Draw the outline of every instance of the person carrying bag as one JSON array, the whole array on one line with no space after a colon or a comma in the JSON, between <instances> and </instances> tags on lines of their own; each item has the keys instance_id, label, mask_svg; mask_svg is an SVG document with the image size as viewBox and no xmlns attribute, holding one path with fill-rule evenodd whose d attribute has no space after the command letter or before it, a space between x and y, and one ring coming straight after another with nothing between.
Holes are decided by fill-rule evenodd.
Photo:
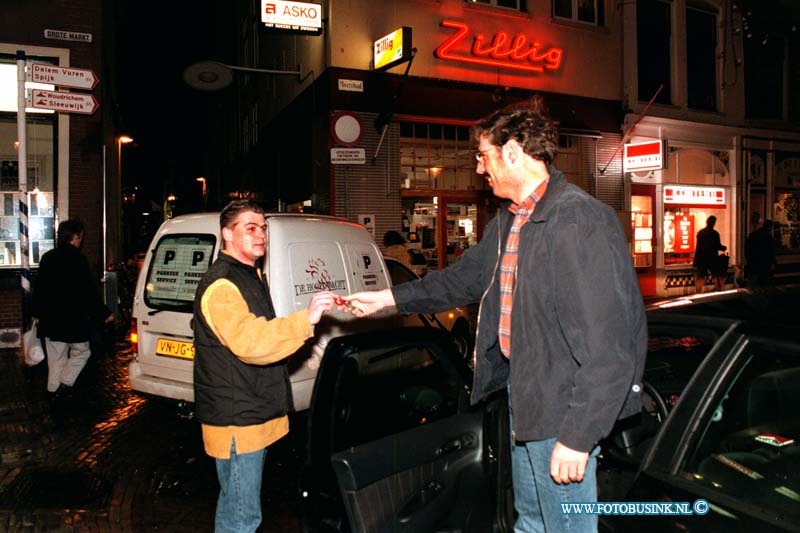
<instances>
[{"instance_id":1,"label":"person carrying bag","mask_svg":"<svg viewBox=\"0 0 800 533\"><path fill-rule=\"evenodd\" d=\"M38 320L34 318L30 329L24 333L22 343L22 348L25 364L29 366L34 366L42 362L45 358L44 350L40 339L38 338L37 333Z\"/></svg>"}]
</instances>

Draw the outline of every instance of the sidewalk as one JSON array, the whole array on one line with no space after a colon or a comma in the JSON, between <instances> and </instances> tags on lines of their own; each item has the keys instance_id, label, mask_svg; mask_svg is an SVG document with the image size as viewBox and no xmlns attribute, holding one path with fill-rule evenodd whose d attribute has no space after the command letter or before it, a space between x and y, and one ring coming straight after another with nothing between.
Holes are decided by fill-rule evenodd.
<instances>
[{"instance_id":1,"label":"sidewalk","mask_svg":"<svg viewBox=\"0 0 800 533\"><path fill-rule=\"evenodd\" d=\"M168 409L148 409L146 400L129 393L126 370L131 354L121 353L93 356L76 384L70 413L62 430L55 427L49 413L50 409L46 391L46 362L30 369L22 363L19 350L0 350L0 532L37 532L208 531L213 527L213 503L199 497L193 501L192 494L179 494L174 488L187 490L182 481L197 478L199 483L208 484L207 465L192 464L197 453L168 439L171 433L181 432L194 442L193 426L177 426ZM157 446L163 442L166 451Z\"/></svg>"}]
</instances>

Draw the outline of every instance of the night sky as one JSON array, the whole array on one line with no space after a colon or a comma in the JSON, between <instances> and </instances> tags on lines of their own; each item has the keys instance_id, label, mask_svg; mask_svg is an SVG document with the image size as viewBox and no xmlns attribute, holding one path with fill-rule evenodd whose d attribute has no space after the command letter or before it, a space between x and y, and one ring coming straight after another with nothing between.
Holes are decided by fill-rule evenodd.
<instances>
[{"instance_id":1,"label":"night sky","mask_svg":"<svg viewBox=\"0 0 800 533\"><path fill-rule=\"evenodd\" d=\"M213 57L212 26L213 11L208 0L175 3L166 1L142 0L120 0L115 3L117 23L118 112L119 132L128 134L135 139L135 143L123 146L123 185L139 185L139 195L161 202L167 194L174 194L185 204L200 199L200 184L195 181L197 177L206 174L207 167L204 158L208 148L208 129L207 110L209 105L214 105L214 94L191 89L182 81L182 72L190 63Z\"/></svg>"}]
</instances>

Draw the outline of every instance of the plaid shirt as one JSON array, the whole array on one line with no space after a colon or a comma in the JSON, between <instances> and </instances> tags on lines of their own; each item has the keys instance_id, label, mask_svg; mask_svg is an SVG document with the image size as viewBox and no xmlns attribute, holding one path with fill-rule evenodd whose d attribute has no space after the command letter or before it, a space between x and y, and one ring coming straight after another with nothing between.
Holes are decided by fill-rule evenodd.
<instances>
[{"instance_id":1,"label":"plaid shirt","mask_svg":"<svg viewBox=\"0 0 800 533\"><path fill-rule=\"evenodd\" d=\"M513 291L516 279L519 241L521 228L529 219L537 203L544 194L549 180L545 179L521 204L512 204L508 210L515 215L513 223L508 235L504 253L501 260L499 280L500 296L500 309L498 333L501 351L506 357L510 357L511 325L511 315L513 299Z\"/></svg>"}]
</instances>

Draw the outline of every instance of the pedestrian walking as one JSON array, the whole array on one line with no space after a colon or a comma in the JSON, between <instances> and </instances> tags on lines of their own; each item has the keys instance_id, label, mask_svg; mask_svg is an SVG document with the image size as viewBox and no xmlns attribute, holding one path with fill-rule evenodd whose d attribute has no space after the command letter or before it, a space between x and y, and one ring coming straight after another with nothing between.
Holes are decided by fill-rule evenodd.
<instances>
[{"instance_id":1,"label":"pedestrian walking","mask_svg":"<svg viewBox=\"0 0 800 533\"><path fill-rule=\"evenodd\" d=\"M746 271L749 286L755 288L761 288L769 285L773 273L776 267L775 245L772 236L772 220L766 219L762 225L748 235L745 244Z\"/></svg>"},{"instance_id":2,"label":"pedestrian walking","mask_svg":"<svg viewBox=\"0 0 800 533\"><path fill-rule=\"evenodd\" d=\"M714 281L714 286L717 291L722 290L725 272L727 269L727 263L725 261L724 270L721 264L721 260L718 252L727 250L727 247L721 244L720 234L714 229L717 219L714 215L707 217L706 226L697 233L695 253L693 260L693 264L695 271L696 293L702 293L705 283L706 275L710 273ZM727 261L727 255L723 259Z\"/></svg>"},{"instance_id":3,"label":"pedestrian walking","mask_svg":"<svg viewBox=\"0 0 800 533\"><path fill-rule=\"evenodd\" d=\"M38 336L44 340L48 369L47 389L54 407L60 406L62 396L69 392L85 366L91 354L89 343L95 321L113 322L114 316L102 302L87 260L80 250L83 242L84 226L80 220L70 219L58 225L56 247L42 256L33 289L32 300L32 314L38 321Z\"/></svg>"},{"instance_id":4,"label":"pedestrian walking","mask_svg":"<svg viewBox=\"0 0 800 533\"><path fill-rule=\"evenodd\" d=\"M289 427L287 414L292 407L291 394L286 358L298 350L313 334L313 327L333 305L333 294L325 290L313 295L307 308L282 318L275 317L268 285L259 265L266 252L267 238L264 212L259 205L247 200L237 200L228 204L219 215L223 249L202 279L197 290L194 307L194 384L196 416L201 423L205 452L216 460L216 469L220 487L215 518L215 531L240 533L256 531L261 521L261 484L267 447L288 433Z\"/></svg>"},{"instance_id":5,"label":"pedestrian walking","mask_svg":"<svg viewBox=\"0 0 800 533\"><path fill-rule=\"evenodd\" d=\"M564 174L552 166L558 146L558 132L539 98L525 105L497 112L479 121L472 131L477 145L477 172L483 175L496 196L507 201L486 228L482 241L465 251L457 263L423 278L380 291L356 293L345 298L353 313L362 317L394 304L401 313L434 312L480 300L472 400L475 404L498 389L508 387L511 418L512 473L517 520L514 531L597 531L595 516L562 514L561 503L597 501L596 462L599 441L609 433L617 420L641 412L641 384L647 337L643 303L626 240L613 210L565 180Z\"/></svg>"}]
</instances>

